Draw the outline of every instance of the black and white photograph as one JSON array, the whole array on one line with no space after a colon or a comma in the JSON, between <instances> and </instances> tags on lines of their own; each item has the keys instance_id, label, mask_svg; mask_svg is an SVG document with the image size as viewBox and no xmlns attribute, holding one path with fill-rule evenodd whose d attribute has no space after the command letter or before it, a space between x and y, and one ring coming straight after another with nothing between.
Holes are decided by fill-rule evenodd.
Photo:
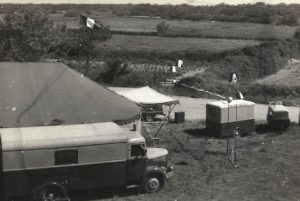
<instances>
[{"instance_id":1,"label":"black and white photograph","mask_svg":"<svg viewBox=\"0 0 300 201\"><path fill-rule=\"evenodd\" d=\"M0 5L0 201L300 201L300 0L124 0L1 0Z\"/></svg>"}]
</instances>

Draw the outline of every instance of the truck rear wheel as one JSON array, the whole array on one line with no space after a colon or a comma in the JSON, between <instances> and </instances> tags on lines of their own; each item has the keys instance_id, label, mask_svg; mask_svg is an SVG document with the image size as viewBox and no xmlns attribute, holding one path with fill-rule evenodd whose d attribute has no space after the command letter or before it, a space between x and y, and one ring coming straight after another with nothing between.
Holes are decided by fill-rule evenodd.
<instances>
[{"instance_id":1,"label":"truck rear wheel","mask_svg":"<svg viewBox=\"0 0 300 201\"><path fill-rule=\"evenodd\" d=\"M144 189L145 192L148 193L154 193L159 192L162 188L164 184L164 178L162 176L155 174L150 174L152 175L147 176L145 180L143 185Z\"/></svg>"},{"instance_id":2,"label":"truck rear wheel","mask_svg":"<svg viewBox=\"0 0 300 201\"><path fill-rule=\"evenodd\" d=\"M43 189L38 192L37 200L40 201L57 201L68 200L68 197L64 189L61 188L57 186L45 186Z\"/></svg>"}]
</instances>

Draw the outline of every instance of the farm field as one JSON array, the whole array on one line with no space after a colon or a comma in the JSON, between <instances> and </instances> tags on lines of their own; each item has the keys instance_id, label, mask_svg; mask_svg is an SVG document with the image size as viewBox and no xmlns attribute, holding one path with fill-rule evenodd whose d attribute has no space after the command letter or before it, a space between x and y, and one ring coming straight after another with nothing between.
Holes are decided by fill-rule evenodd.
<instances>
[{"instance_id":1,"label":"farm field","mask_svg":"<svg viewBox=\"0 0 300 201\"><path fill-rule=\"evenodd\" d=\"M299 27L295 26L283 26L249 23L222 22L200 21L174 20L155 18L120 17L116 16L98 16L95 14L90 16L92 18L94 16L97 21L101 21L103 24L108 25L114 30L147 31L155 31L158 23L165 20L170 26L167 35L172 36L198 37L215 38L228 38L251 39L260 39L264 40L273 39L283 39L287 38L292 37L295 31ZM79 27L79 18L71 18L65 17L61 14L49 15L49 19L53 21L56 24L66 23L68 27L75 28Z\"/></svg>"},{"instance_id":2,"label":"farm field","mask_svg":"<svg viewBox=\"0 0 300 201\"><path fill-rule=\"evenodd\" d=\"M199 22L187 21L183 21L179 23L170 22L170 28L167 33L169 36L173 36L180 35L190 37L195 37L230 38L253 39L267 40L270 39L283 39L287 38L292 37L294 33L298 27L283 26L267 25L251 23L245 23L223 22L217 22L203 21Z\"/></svg>"},{"instance_id":3,"label":"farm field","mask_svg":"<svg viewBox=\"0 0 300 201\"><path fill-rule=\"evenodd\" d=\"M170 37L143 36L118 35L113 35L111 39L101 42L95 44L96 48L106 50L117 50L140 51L157 51L161 52L180 51L191 51L204 50L214 52L221 52L225 50L230 50L237 49L249 46L255 46L260 44L260 41L251 40L219 39L202 39L198 38Z\"/></svg>"}]
</instances>

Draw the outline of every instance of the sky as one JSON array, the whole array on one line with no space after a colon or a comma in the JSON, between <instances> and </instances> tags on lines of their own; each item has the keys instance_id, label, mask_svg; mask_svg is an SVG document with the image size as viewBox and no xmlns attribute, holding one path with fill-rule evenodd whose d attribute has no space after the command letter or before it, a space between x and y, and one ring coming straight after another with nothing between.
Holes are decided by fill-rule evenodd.
<instances>
[{"instance_id":1,"label":"sky","mask_svg":"<svg viewBox=\"0 0 300 201\"><path fill-rule=\"evenodd\" d=\"M260 2L264 2L268 4L273 4L284 3L288 4L295 3L300 4L300 0L0 0L1 3L54 3L52 4L61 3L83 3L104 4L125 4L129 3L136 4L142 3L161 4L181 4L185 3L193 5L213 5L221 3L232 4L254 3L259 1Z\"/></svg>"}]
</instances>

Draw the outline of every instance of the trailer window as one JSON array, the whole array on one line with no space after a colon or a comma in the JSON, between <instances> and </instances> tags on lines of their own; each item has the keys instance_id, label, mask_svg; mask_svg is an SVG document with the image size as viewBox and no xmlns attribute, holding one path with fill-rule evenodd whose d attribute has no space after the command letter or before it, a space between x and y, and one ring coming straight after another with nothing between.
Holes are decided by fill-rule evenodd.
<instances>
[{"instance_id":1,"label":"trailer window","mask_svg":"<svg viewBox=\"0 0 300 201\"><path fill-rule=\"evenodd\" d=\"M56 151L55 154L55 165L73 164L79 163L78 162L78 150L59 150L61 151Z\"/></svg>"}]
</instances>

